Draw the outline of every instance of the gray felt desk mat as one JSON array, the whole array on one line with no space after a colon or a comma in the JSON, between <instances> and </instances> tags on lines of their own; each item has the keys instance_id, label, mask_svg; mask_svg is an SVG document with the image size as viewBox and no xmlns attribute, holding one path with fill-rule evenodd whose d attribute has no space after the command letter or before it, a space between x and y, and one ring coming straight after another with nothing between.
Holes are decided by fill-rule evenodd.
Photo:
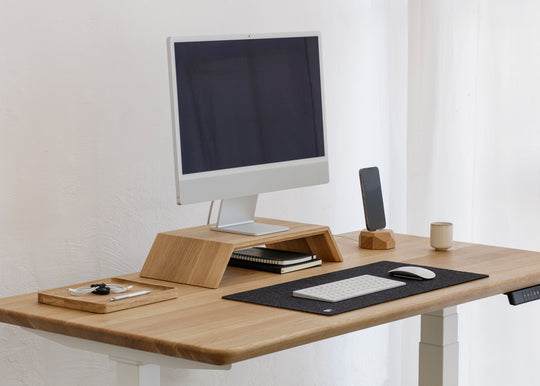
<instances>
[{"instance_id":1,"label":"gray felt desk mat","mask_svg":"<svg viewBox=\"0 0 540 386\"><path fill-rule=\"evenodd\" d=\"M406 297L488 277L488 275L423 266L436 273L436 277L431 280L418 280L392 277L388 275L388 270L409 264L385 261L380 262L315 276L280 284L224 296L223 299L228 299L300 311L324 315L334 315ZM334 303L329 303L320 301L293 297L292 292L296 290L364 274L367 274L404 281L407 285Z\"/></svg>"}]
</instances>

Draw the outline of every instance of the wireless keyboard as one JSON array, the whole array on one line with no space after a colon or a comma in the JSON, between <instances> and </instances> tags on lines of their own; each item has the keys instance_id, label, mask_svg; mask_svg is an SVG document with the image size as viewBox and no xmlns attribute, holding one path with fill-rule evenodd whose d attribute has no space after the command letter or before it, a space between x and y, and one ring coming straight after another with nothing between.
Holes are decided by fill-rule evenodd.
<instances>
[{"instance_id":1,"label":"wireless keyboard","mask_svg":"<svg viewBox=\"0 0 540 386\"><path fill-rule=\"evenodd\" d=\"M339 280L320 285L315 286L293 291L293 296L297 297L323 301L328 302L336 302L389 289L399 287L406 284L405 282L365 274L347 279Z\"/></svg>"}]
</instances>

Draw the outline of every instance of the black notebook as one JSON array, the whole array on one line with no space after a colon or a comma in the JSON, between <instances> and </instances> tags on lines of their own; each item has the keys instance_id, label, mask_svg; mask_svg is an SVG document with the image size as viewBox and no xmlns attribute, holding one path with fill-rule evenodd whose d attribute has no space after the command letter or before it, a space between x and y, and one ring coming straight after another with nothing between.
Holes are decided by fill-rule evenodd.
<instances>
[{"instance_id":1,"label":"black notebook","mask_svg":"<svg viewBox=\"0 0 540 386\"><path fill-rule=\"evenodd\" d=\"M286 251L260 247L252 247L250 248L242 249L234 251L231 256L231 259L243 260L252 262L277 265L289 265L296 264L313 260L317 257L314 254Z\"/></svg>"},{"instance_id":2,"label":"black notebook","mask_svg":"<svg viewBox=\"0 0 540 386\"><path fill-rule=\"evenodd\" d=\"M228 265L232 266L263 271L281 274L300 270L316 266L320 266L323 262L319 259L313 259L308 261L295 264L286 265L262 263L239 259L231 258Z\"/></svg>"}]
</instances>

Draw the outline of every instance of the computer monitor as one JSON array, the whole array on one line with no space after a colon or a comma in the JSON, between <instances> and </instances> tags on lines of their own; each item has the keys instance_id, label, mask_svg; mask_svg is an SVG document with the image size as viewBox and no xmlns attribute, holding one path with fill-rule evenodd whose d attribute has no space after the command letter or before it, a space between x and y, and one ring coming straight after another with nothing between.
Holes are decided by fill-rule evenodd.
<instances>
[{"instance_id":1,"label":"computer monitor","mask_svg":"<svg viewBox=\"0 0 540 386\"><path fill-rule=\"evenodd\" d=\"M169 68L175 159L177 202L183 204L215 200L222 200L215 230L256 235L282 231L288 228L254 222L254 217L258 194L268 192L327 183L329 179L325 134L320 42L320 33L298 33L294 34L248 35L221 37L172 37L168 39Z\"/></svg>"}]
</instances>

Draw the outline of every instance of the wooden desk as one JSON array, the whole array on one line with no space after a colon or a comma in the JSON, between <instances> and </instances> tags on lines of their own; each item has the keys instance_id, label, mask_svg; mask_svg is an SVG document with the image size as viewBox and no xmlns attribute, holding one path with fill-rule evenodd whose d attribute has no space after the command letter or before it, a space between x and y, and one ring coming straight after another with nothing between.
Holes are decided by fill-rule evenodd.
<instances>
[{"instance_id":1,"label":"wooden desk","mask_svg":"<svg viewBox=\"0 0 540 386\"><path fill-rule=\"evenodd\" d=\"M540 284L540 253L536 252L457 242L449 252L437 252L431 249L426 238L396 234L396 248L391 250L367 250L358 248L358 231L335 237L345 262L325 262L322 267L281 275L228 267L218 290L179 284L167 283L178 287L178 299L107 314L96 314L40 304L35 293L0 299L0 321L24 327L88 340L142 351L214 365L226 365L327 338L421 314L426 314L471 301L534 285ZM222 296L228 294L375 262L381 260L387 260L489 274L489 278L471 282L330 317L227 300L222 300ZM122 277L153 283L164 283L156 280L140 278L136 272Z\"/></svg>"}]
</instances>

